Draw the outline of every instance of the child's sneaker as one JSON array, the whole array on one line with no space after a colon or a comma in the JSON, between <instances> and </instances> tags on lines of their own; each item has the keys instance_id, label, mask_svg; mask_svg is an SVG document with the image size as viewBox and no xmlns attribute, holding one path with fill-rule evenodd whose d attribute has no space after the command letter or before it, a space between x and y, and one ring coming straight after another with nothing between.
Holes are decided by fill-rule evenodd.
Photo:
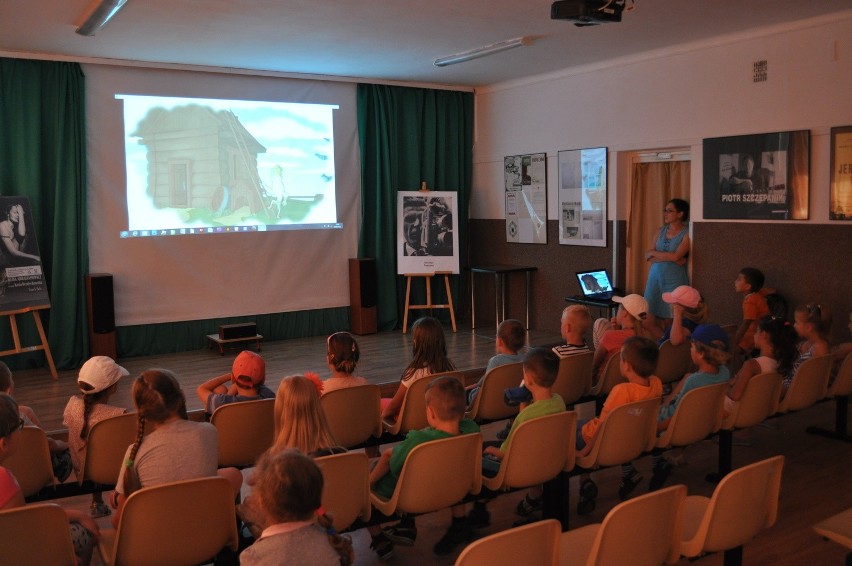
<instances>
[{"instance_id":1,"label":"child's sneaker","mask_svg":"<svg viewBox=\"0 0 852 566\"><path fill-rule=\"evenodd\" d=\"M499 440L505 440L507 439L513 423L511 419L507 422L505 427L496 433L496 438Z\"/></svg>"},{"instance_id":2,"label":"child's sneaker","mask_svg":"<svg viewBox=\"0 0 852 566\"><path fill-rule=\"evenodd\" d=\"M528 517L534 513L542 510L542 498L530 498L528 494L517 504L515 511L516 514L522 517Z\"/></svg>"},{"instance_id":3,"label":"child's sneaker","mask_svg":"<svg viewBox=\"0 0 852 566\"><path fill-rule=\"evenodd\" d=\"M408 547L413 546L416 540L417 534L417 529L412 517L407 515L398 523L383 529L382 532L392 543Z\"/></svg>"},{"instance_id":4,"label":"child's sneaker","mask_svg":"<svg viewBox=\"0 0 852 566\"><path fill-rule=\"evenodd\" d=\"M666 460L662 460L654 465L652 476L649 482L649 491L655 491L661 488L665 483L672 469L672 465Z\"/></svg>"},{"instance_id":5,"label":"child's sneaker","mask_svg":"<svg viewBox=\"0 0 852 566\"><path fill-rule=\"evenodd\" d=\"M475 502L473 508L467 516L467 525L473 529L484 528L490 526L490 513L484 503L479 502Z\"/></svg>"},{"instance_id":6,"label":"child's sneaker","mask_svg":"<svg viewBox=\"0 0 852 566\"><path fill-rule=\"evenodd\" d=\"M111 514L111 510L106 504L102 502L92 501L90 508L90 516L93 518L98 518L108 516Z\"/></svg>"},{"instance_id":7,"label":"child's sneaker","mask_svg":"<svg viewBox=\"0 0 852 566\"><path fill-rule=\"evenodd\" d=\"M452 553L455 548L460 544L466 543L474 538L474 532L466 521L456 522L454 521L439 541L437 541L433 547L433 552L437 555L446 555Z\"/></svg>"},{"instance_id":8,"label":"child's sneaker","mask_svg":"<svg viewBox=\"0 0 852 566\"><path fill-rule=\"evenodd\" d=\"M590 479L587 479L581 484L577 509L578 515L587 515L594 511L596 503L596 498L598 491L596 484Z\"/></svg>"},{"instance_id":9,"label":"child's sneaker","mask_svg":"<svg viewBox=\"0 0 852 566\"><path fill-rule=\"evenodd\" d=\"M380 561L385 561L389 559L393 556L394 545L382 532L373 537L369 547L376 553Z\"/></svg>"},{"instance_id":10,"label":"child's sneaker","mask_svg":"<svg viewBox=\"0 0 852 566\"><path fill-rule=\"evenodd\" d=\"M620 500L624 501L643 479L643 478L634 467L627 476L623 476L620 483L618 493Z\"/></svg>"}]
</instances>

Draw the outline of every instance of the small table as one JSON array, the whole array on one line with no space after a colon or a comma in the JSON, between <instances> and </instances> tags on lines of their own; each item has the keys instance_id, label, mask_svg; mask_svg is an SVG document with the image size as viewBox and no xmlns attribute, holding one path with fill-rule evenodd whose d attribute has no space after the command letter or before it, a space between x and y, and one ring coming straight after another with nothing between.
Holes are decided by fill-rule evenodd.
<instances>
[{"instance_id":1,"label":"small table","mask_svg":"<svg viewBox=\"0 0 852 566\"><path fill-rule=\"evenodd\" d=\"M501 321L505 319L506 315L506 302L505 291L506 275L510 273L526 273L526 291L525 295L526 303L526 328L529 329L530 283L531 272L536 271L538 267L501 264L487 266L477 266L469 268L472 274L471 279L471 328L475 330L475 298L474 275L477 273L494 274L495 278L495 328L498 328Z\"/></svg>"},{"instance_id":2,"label":"small table","mask_svg":"<svg viewBox=\"0 0 852 566\"><path fill-rule=\"evenodd\" d=\"M221 339L218 334L209 334L205 336L209 342L209 347L212 351L215 345L219 347L220 355L224 355L225 348L231 345L242 343L255 342L256 350L261 351L263 336L259 334L243 337L228 339Z\"/></svg>"}]
</instances>

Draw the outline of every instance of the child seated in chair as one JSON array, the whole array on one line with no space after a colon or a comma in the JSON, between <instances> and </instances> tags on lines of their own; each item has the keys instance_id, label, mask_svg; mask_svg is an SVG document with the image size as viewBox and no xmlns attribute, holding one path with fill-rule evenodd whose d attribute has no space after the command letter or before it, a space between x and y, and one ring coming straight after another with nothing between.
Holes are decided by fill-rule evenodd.
<instances>
[{"instance_id":1,"label":"child seated in chair","mask_svg":"<svg viewBox=\"0 0 852 566\"><path fill-rule=\"evenodd\" d=\"M218 407L229 403L274 398L276 394L265 386L265 360L258 354L247 349L238 354L233 363L231 372L213 378L201 384L196 391L208 415L212 414Z\"/></svg>"},{"instance_id":2,"label":"child seated in chair","mask_svg":"<svg viewBox=\"0 0 852 566\"><path fill-rule=\"evenodd\" d=\"M620 372L628 383L620 383L613 388L606 400L599 416L589 420L579 422L578 427L576 448L579 455L587 455L591 451L596 431L614 409L625 404L642 400L662 397L662 383L655 374L659 351L657 344L649 338L634 336L627 338L621 348ZM581 479L580 495L578 503L578 515L587 515L593 511L596 503L597 487L587 474L582 474ZM618 492L620 500L625 500L642 479L632 463L622 464L621 481Z\"/></svg>"},{"instance_id":3,"label":"child seated in chair","mask_svg":"<svg viewBox=\"0 0 852 566\"><path fill-rule=\"evenodd\" d=\"M469 419L464 419L466 404L464 387L458 379L446 376L437 378L427 386L425 397L428 428L410 431L401 443L383 452L370 474L370 484L374 492L385 499L392 496L407 456L415 446L426 442L479 431L478 425ZM372 538L371 547L383 561L392 556L394 543L406 546L412 546L416 538L416 528L413 516L406 515L397 525L383 529L378 526L368 527Z\"/></svg>"},{"instance_id":4,"label":"child seated in chair","mask_svg":"<svg viewBox=\"0 0 852 566\"><path fill-rule=\"evenodd\" d=\"M523 363L524 385L531 393L531 402L523 408L515 418L506 440L486 442L483 452L482 469L483 476L492 477L496 476L517 427L529 420L565 411L566 406L562 398L551 389L557 378L559 367L559 357L554 351L546 348L532 348L526 353ZM443 538L438 541L433 549L437 555L449 554L457 545L469 541L473 536L473 529L489 526L490 522L490 514L484 501L476 501L469 515L465 517L465 504L452 507L453 522ZM530 490L518 507L524 505L533 507L533 511L541 508L542 487L538 485Z\"/></svg>"},{"instance_id":5,"label":"child seated in chair","mask_svg":"<svg viewBox=\"0 0 852 566\"><path fill-rule=\"evenodd\" d=\"M476 383L466 387L468 405L472 406L476 397L480 390L489 371L497 367L514 363L522 362L524 356L520 352L524 347L526 340L526 330L522 322L514 319L505 319L498 327L495 345L497 354L490 358L483 375Z\"/></svg>"}]
</instances>

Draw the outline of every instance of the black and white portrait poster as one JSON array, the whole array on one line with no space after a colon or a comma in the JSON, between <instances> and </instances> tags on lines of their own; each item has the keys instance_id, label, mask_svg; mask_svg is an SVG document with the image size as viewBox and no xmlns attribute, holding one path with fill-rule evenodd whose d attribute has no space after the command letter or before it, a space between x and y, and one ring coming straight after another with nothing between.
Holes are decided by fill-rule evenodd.
<instances>
[{"instance_id":1,"label":"black and white portrait poster","mask_svg":"<svg viewBox=\"0 0 852 566\"><path fill-rule=\"evenodd\" d=\"M29 201L26 197L0 196L0 253L0 311L12 311L34 306L49 306L49 298L42 268L40 255Z\"/></svg>"},{"instance_id":2,"label":"black and white portrait poster","mask_svg":"<svg viewBox=\"0 0 852 566\"><path fill-rule=\"evenodd\" d=\"M400 191L398 195L397 248L397 273L402 274L423 274L439 272L459 273L459 253L457 239L458 230L457 193L453 191Z\"/></svg>"},{"instance_id":3,"label":"black and white portrait poster","mask_svg":"<svg viewBox=\"0 0 852 566\"><path fill-rule=\"evenodd\" d=\"M718 219L768 219L787 220L808 218L809 167L809 130L704 139L704 217Z\"/></svg>"}]
</instances>

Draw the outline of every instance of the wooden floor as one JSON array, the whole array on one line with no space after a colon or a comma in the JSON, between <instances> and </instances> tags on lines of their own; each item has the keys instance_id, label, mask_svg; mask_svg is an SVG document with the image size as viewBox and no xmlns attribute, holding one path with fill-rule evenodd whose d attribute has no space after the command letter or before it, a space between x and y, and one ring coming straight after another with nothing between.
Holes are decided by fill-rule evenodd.
<instances>
[{"instance_id":1,"label":"wooden floor","mask_svg":"<svg viewBox=\"0 0 852 566\"><path fill-rule=\"evenodd\" d=\"M811 528L813 524L852 506L852 445L806 434L804 430L809 424L833 428L834 406L833 401L769 421L769 426L756 427L751 431L750 446L734 446L734 468L777 454L786 456L778 522L746 546L744 563L750 565L842 565L847 551L836 543L822 540ZM235 352L228 352L223 358L216 351L199 350L180 354L119 360L134 376L147 367L167 367L178 373L186 391L190 410L201 408L194 394L194 388L205 379L228 371ZM61 412L69 396L75 392L75 372L62 372L57 382L52 381L46 370L16 372L16 396L21 403L32 406L48 430L61 429ZM274 389L284 375L314 370L326 377L324 336L264 344L262 353L266 359L269 385ZM398 332L358 337L362 353L361 374L376 383L398 380L401 371L410 358L410 336ZM390 564L453 564L457 553L446 557L434 557L430 548L443 533L449 520L449 512L438 512L418 519L419 536L415 547L398 549ZM702 479L717 464L718 444L707 441L686 450L686 465L675 468L668 483L684 483L691 494L711 495L713 487ZM447 331L449 354L460 369L483 367L494 351L494 335ZM577 499L577 480L572 478L570 528L602 520L608 510L617 504L618 469L605 469L593 474L600 488L598 508L588 517L578 517L573 509ZM523 494L515 493L499 498L491 504L492 525L480 532L485 535L509 528L515 519L513 508ZM369 538L364 530L353 533L358 565L378 564L369 549ZM534 346L559 341L558 335L532 331L530 341ZM635 493L645 492L650 472L650 458L645 458L635 463L646 479ZM129 406L129 383L129 379L114 399L115 404ZM722 555L714 554L699 560L697 564L711 566L722 565ZM501 426L497 423L484 427L486 438L492 437ZM84 508L88 503L87 498L75 498L67 504ZM581 412L589 410L587 405L580 408Z\"/></svg>"}]
</instances>

